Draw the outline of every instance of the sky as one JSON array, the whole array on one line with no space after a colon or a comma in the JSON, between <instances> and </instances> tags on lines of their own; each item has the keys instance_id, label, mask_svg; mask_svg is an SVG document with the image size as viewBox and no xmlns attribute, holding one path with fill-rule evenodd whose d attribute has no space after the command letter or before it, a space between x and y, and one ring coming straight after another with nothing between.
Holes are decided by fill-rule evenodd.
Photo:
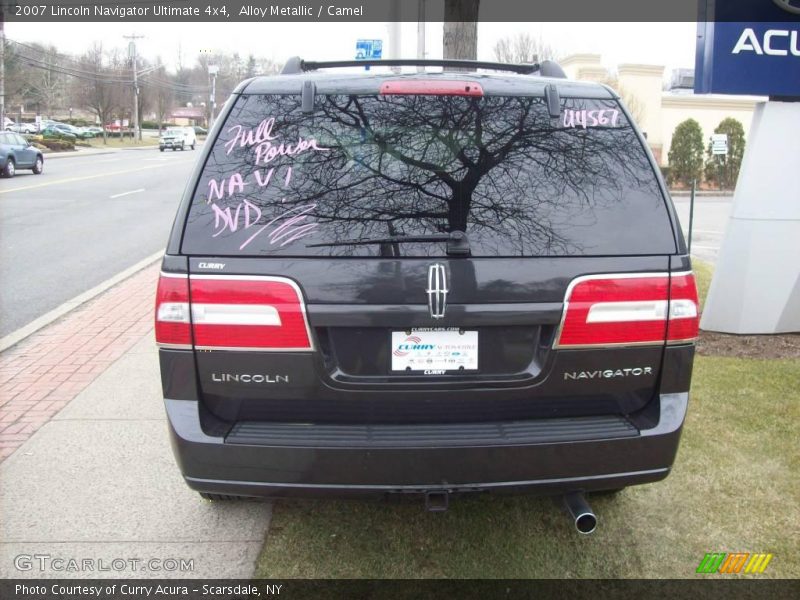
<instances>
[{"instance_id":1,"label":"sky","mask_svg":"<svg viewBox=\"0 0 800 600\"><path fill-rule=\"evenodd\" d=\"M175 68L180 53L185 66L191 65L202 51L238 52L242 57L251 54L272 59L281 64L290 56L298 55L306 59L325 60L354 58L356 39L384 39L384 59L387 51L389 30L385 23L194 23L189 28L177 23L112 22L108 23L27 23L11 22L6 24L6 36L16 41L54 43L62 53L80 54L96 41L109 48L127 46L124 35L135 33L145 37L137 42L138 54L150 60L160 56L169 67ZM562 55L577 53L601 53L603 65L613 70L620 64L628 63L664 65L666 78L673 68L692 68L694 63L696 23L480 23L478 34L478 59L493 60L492 49L498 39L525 31L539 37ZM401 23L401 53L404 58L416 56L417 23ZM428 58L441 58L442 23L427 23L426 48Z\"/></svg>"}]
</instances>

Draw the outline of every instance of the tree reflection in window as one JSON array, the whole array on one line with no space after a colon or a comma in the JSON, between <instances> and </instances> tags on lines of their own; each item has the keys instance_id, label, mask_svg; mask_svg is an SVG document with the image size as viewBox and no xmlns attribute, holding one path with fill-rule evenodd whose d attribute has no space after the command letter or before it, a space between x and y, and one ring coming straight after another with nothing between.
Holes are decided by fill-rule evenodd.
<instances>
[{"instance_id":1,"label":"tree reflection in window","mask_svg":"<svg viewBox=\"0 0 800 600\"><path fill-rule=\"evenodd\" d=\"M382 96L317 96L314 114L301 113L298 96L244 96L232 112L205 167L192 210L186 244L196 252L226 254L248 235L245 231L228 232L210 240L214 220L207 203L208 180L226 177L237 171L249 182L240 193L218 202L233 205L245 198L261 209L263 222L292 207L315 205L311 214L317 226L308 236L281 247L258 241L244 253L294 255L378 255L378 247L362 246L310 248L306 245L354 239L467 231L473 256L522 256L620 253L618 247L625 246L625 254L675 251L663 198L647 156L628 121L621 115L615 126L565 127L561 119L550 118L542 97ZM228 154L223 144L231 138L228 128L237 123L251 128L273 116L275 143L314 138L328 150L274 158L268 165L256 165L256 147L236 147ZM563 99L564 109L619 109L614 100ZM441 256L445 244L417 243L402 245L403 256ZM261 189L255 183L254 170L263 173L275 167L272 184ZM289 166L293 170L287 186L282 185ZM619 219L629 219L631 226L620 228Z\"/></svg>"}]
</instances>

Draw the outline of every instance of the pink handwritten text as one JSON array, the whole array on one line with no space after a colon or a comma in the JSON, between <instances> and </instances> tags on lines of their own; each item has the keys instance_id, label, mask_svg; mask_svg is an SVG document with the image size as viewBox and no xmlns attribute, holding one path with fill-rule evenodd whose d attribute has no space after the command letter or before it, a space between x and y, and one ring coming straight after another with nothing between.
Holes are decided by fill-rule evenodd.
<instances>
[{"instance_id":1,"label":"pink handwritten text","mask_svg":"<svg viewBox=\"0 0 800 600\"><path fill-rule=\"evenodd\" d=\"M565 109L563 115L563 123L564 127L571 128L583 127L585 129L589 127L605 126L616 127L619 115L619 111L615 109L588 110L581 110Z\"/></svg>"}]
</instances>

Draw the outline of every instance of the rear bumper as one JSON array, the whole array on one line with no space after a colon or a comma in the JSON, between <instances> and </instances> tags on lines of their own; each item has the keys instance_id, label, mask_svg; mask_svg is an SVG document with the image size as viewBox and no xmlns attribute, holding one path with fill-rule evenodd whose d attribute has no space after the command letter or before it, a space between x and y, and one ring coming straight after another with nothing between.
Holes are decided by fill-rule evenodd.
<instances>
[{"instance_id":1,"label":"rear bumper","mask_svg":"<svg viewBox=\"0 0 800 600\"><path fill-rule=\"evenodd\" d=\"M421 432L427 426L347 427L300 425L238 427L224 437L208 435L201 425L200 404L192 400L165 400L173 449L187 484L197 491L257 496L372 495L431 492L520 491L543 494L611 489L665 479L675 458L688 402L688 393L661 395L657 426L639 430L626 420L606 417L566 420L538 420L533 427L522 424L493 424L437 426L435 431Z\"/></svg>"}]
</instances>

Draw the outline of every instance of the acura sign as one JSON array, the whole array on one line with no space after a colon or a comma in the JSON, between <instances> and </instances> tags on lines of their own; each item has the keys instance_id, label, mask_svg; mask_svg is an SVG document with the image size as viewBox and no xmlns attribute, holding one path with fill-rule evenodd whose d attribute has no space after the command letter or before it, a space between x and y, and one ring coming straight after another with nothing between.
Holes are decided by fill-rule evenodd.
<instances>
[{"instance_id":1,"label":"acura sign","mask_svg":"<svg viewBox=\"0 0 800 600\"><path fill-rule=\"evenodd\" d=\"M786 98L800 97L800 0L700 0L700 10L696 58L695 91L701 93L750 94Z\"/></svg>"}]
</instances>

